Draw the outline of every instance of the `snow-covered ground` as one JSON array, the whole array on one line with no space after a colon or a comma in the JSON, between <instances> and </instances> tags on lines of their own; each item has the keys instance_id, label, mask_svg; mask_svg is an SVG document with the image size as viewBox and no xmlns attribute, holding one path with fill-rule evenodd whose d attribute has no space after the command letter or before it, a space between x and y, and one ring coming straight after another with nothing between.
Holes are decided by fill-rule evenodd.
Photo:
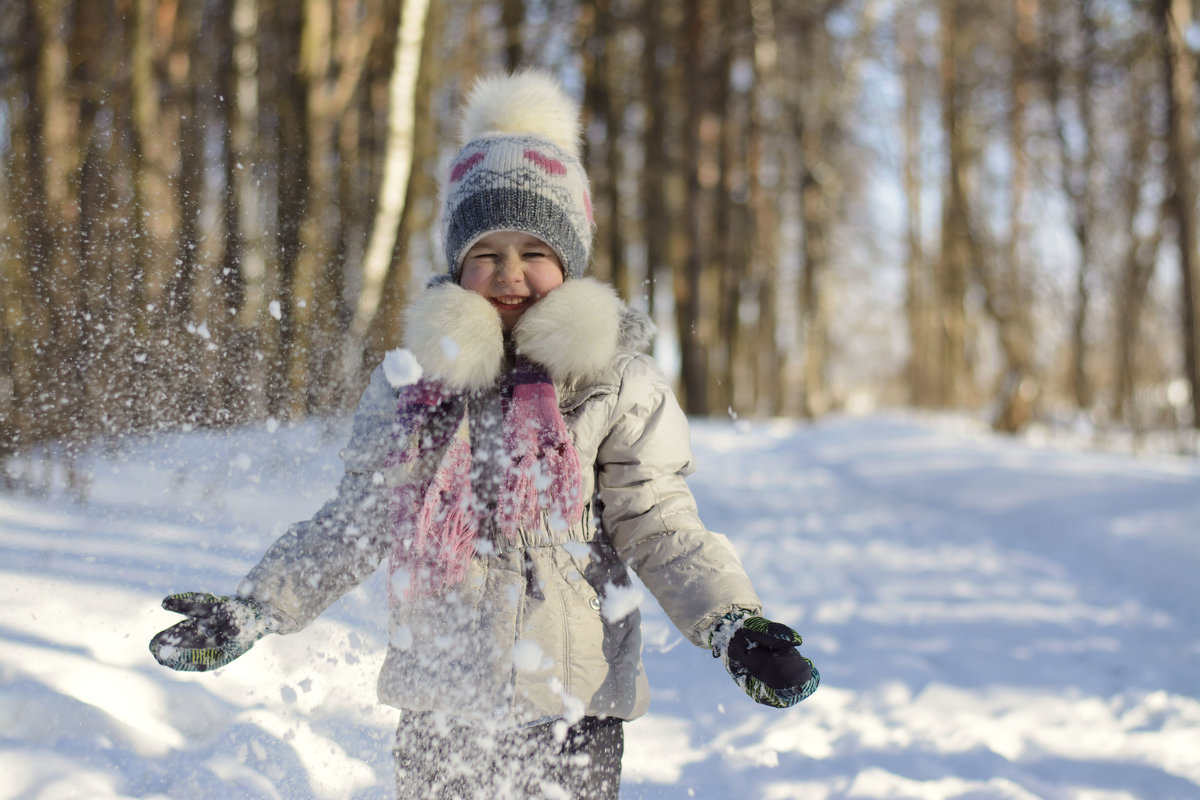
<instances>
[{"instance_id":1,"label":"snow-covered ground","mask_svg":"<svg viewBox=\"0 0 1200 800\"><path fill-rule=\"evenodd\" d=\"M990 437L955 421L894 416L824 421L820 424L699 422L693 431L700 470L691 480L708 525L731 535L772 616L800 628L825 680L815 696L786 712L751 705L708 653L684 642L649 598L645 601L647 665L655 695L651 713L628 726L622 798L752 800L859 798L1106 800L1200 798L1200 462L1073 451ZM291 637L270 637L229 668L207 675L175 674L156 665L146 649L151 634L178 619L157 607L162 594L180 590L229 591L286 524L317 509L341 472L337 456L343 425L165 436L91 457L94 482L86 505L55 492L42 500L0 495L0 798L214 798L389 798L394 712L375 704L374 681L385 639L380 575L346 597L309 629Z\"/></svg>"}]
</instances>

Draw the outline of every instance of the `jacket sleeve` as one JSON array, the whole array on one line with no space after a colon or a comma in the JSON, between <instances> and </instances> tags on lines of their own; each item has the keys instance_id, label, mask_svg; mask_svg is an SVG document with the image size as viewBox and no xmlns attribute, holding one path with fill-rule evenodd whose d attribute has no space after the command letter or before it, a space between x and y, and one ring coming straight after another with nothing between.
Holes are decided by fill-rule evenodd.
<instances>
[{"instance_id":1,"label":"jacket sleeve","mask_svg":"<svg viewBox=\"0 0 1200 800\"><path fill-rule=\"evenodd\" d=\"M610 428L597 453L597 483L603 526L619 556L632 567L675 624L695 645L706 646L706 633L722 615L738 609L760 614L761 603L732 545L725 536L707 530L699 518L695 501L684 479L693 469L687 420L658 364L647 356L633 356L623 371Z\"/></svg>"},{"instance_id":2,"label":"jacket sleeve","mask_svg":"<svg viewBox=\"0 0 1200 800\"><path fill-rule=\"evenodd\" d=\"M395 414L395 394L380 370L376 370L355 414L350 441L341 454L346 468L335 495L311 519L294 524L269 547L260 561L239 584L238 595L256 600L267 607L279 633L290 633L305 627L331 604L371 575L385 556L388 542L388 509L380 473Z\"/></svg>"}]
</instances>

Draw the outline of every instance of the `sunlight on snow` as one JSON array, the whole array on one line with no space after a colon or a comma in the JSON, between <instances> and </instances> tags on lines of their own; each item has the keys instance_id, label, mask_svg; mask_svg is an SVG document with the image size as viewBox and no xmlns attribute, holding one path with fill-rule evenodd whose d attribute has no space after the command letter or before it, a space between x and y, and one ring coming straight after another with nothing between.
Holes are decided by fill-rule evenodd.
<instances>
[{"instance_id":1,"label":"sunlight on snow","mask_svg":"<svg viewBox=\"0 0 1200 800\"><path fill-rule=\"evenodd\" d=\"M1200 633L1194 580L1200 569L1200 465L1030 446L928 421L869 417L812 424L698 421L693 429L698 470L690 479L707 526L729 535L772 617L796 626L823 675L821 690L786 713L751 705L707 650L688 643L641 587L610 599L609 615L640 607L653 704L649 715L628 725L622 798L655 800L905 798L920 800L1129 800L1200 797ZM84 459L94 478L86 507L56 490L46 499L0 496L0 717L7 721L0 756L4 797L122 797L390 799L395 712L377 705L374 680L387 642L383 572L348 594L301 634L265 639L238 662L214 674L173 674L155 665L145 647L151 634L176 618L158 607L163 593L194 589L228 593L274 537L322 504L341 475L336 453L347 431L343 422L164 436ZM517 667L539 667L542 654L518 648L511 653Z\"/></svg>"}]
</instances>

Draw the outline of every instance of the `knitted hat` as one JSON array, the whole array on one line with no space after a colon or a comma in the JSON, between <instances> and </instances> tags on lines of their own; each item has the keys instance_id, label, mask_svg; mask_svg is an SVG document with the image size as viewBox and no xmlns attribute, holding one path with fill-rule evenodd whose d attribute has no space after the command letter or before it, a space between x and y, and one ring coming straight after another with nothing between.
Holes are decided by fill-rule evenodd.
<instances>
[{"instance_id":1,"label":"knitted hat","mask_svg":"<svg viewBox=\"0 0 1200 800\"><path fill-rule=\"evenodd\" d=\"M584 275L590 256L593 220L588 181L580 160L579 145L580 130L579 109L556 80L543 72L528 70L517 73L480 78L472 87L463 111L460 136L461 146L452 163L449 179L443 190L442 224L450 277L457 283L465 253L482 237L495 231L512 230L531 234L551 246L562 263L565 279Z\"/></svg>"}]
</instances>

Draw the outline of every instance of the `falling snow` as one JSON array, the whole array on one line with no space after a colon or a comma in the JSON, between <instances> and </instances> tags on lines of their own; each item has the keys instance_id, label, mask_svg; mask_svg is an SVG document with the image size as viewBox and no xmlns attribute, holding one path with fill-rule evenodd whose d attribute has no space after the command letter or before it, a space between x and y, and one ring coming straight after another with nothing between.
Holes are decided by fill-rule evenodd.
<instances>
[{"instance_id":1,"label":"falling snow","mask_svg":"<svg viewBox=\"0 0 1200 800\"><path fill-rule=\"evenodd\" d=\"M394 349L386 354L382 363L385 376L390 386L396 389L415 383L421 378L422 370L415 358L407 349Z\"/></svg>"}]
</instances>

